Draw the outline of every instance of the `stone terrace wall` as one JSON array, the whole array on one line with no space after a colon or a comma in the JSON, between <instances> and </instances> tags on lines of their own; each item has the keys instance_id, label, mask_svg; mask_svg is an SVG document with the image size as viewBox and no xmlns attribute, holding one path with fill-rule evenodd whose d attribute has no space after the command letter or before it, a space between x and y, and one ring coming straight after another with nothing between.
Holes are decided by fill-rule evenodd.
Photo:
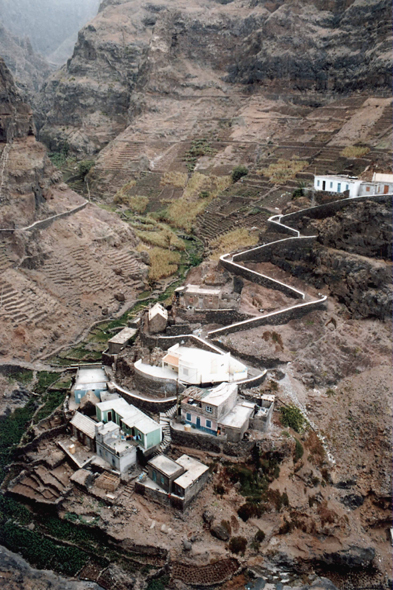
<instances>
[{"instance_id":1,"label":"stone terrace wall","mask_svg":"<svg viewBox=\"0 0 393 590\"><path fill-rule=\"evenodd\" d=\"M232 457L241 457L243 458L249 456L255 445L255 442L249 441L242 441L235 443L231 443L226 440L226 437L220 437L220 439L214 436L197 433L194 428L191 432L187 432L174 428L171 424L171 437L174 444L218 454L224 453L225 454Z\"/></svg>"},{"instance_id":2,"label":"stone terrace wall","mask_svg":"<svg viewBox=\"0 0 393 590\"><path fill-rule=\"evenodd\" d=\"M246 260L253 260L253 253L255 248L244 253L238 254L233 256L234 263L224 256L220 258L220 264L225 268L234 274L239 275L251 282L255 283L267 288L277 290L292 298L303 298L304 294L290 286L242 266L236 263L235 261ZM242 258L242 256L246 256L247 254L250 258Z\"/></svg>"},{"instance_id":3,"label":"stone terrace wall","mask_svg":"<svg viewBox=\"0 0 393 590\"><path fill-rule=\"evenodd\" d=\"M327 297L324 297L319 300L305 303L285 309L285 310L273 312L257 318L228 326L209 332L209 337L222 335L245 330L265 325L278 325L285 324L294 319L299 319L310 312L319 309L325 309Z\"/></svg>"},{"instance_id":4,"label":"stone terrace wall","mask_svg":"<svg viewBox=\"0 0 393 590\"><path fill-rule=\"evenodd\" d=\"M305 217L319 219L333 215L338 211L349 206L356 206L356 204L362 201L371 200L379 202L388 202L392 200L392 194L387 195L380 195L360 197L350 198L332 202L302 210L282 216L281 221L282 223L287 225L300 220Z\"/></svg>"},{"instance_id":5,"label":"stone terrace wall","mask_svg":"<svg viewBox=\"0 0 393 590\"><path fill-rule=\"evenodd\" d=\"M70 210L33 223L29 226L21 228L7 229L0 229L0 232L7 233L13 233L19 231L30 231L38 229L45 229L49 227L53 222L59 219L67 217L78 212L86 207L88 203L86 200L84 203Z\"/></svg>"},{"instance_id":6,"label":"stone terrace wall","mask_svg":"<svg viewBox=\"0 0 393 590\"><path fill-rule=\"evenodd\" d=\"M271 261L272 254L277 255L283 254L290 248L292 252L297 252L303 255L306 249L311 249L315 241L315 237L301 237L292 237L269 243L237 255L232 258L236 261L249 261L258 262Z\"/></svg>"}]
</instances>

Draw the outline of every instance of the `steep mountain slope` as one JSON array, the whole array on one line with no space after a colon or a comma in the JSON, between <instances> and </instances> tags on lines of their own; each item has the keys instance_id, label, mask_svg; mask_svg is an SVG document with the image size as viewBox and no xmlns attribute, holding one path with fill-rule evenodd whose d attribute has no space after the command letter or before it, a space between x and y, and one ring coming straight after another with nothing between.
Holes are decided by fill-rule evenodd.
<instances>
[{"instance_id":1,"label":"steep mountain slope","mask_svg":"<svg viewBox=\"0 0 393 590\"><path fill-rule=\"evenodd\" d=\"M311 105L323 102L333 93L344 93L362 90L389 92L390 76L390 4L385 0L321 3L305 0L273 3L235 0L228 3L219 3L208 0L198 2L177 0L171 3L109 0L101 5L99 15L81 32L72 58L68 64L48 81L44 90L43 109L48 115L40 136L53 149L67 142L73 150L85 153L95 153L134 120L135 115L151 110L145 104L150 95L158 99L179 99L197 102L201 97L213 99L213 109L219 109L219 100L232 102L237 93L263 92L284 98L296 94L298 102ZM241 105L236 105L237 116Z\"/></svg>"},{"instance_id":2,"label":"steep mountain slope","mask_svg":"<svg viewBox=\"0 0 393 590\"><path fill-rule=\"evenodd\" d=\"M138 240L130 227L117 217L86 202L61 182L61 175L48 158L44 146L35 140L31 109L22 99L4 62L0 60L0 270L0 336L2 356L29 359L73 340L88 326L104 314L111 315L135 299L138 289L143 289L145 266L135 249ZM37 221L50 219L46 223L26 228Z\"/></svg>"},{"instance_id":3,"label":"steep mountain slope","mask_svg":"<svg viewBox=\"0 0 393 590\"><path fill-rule=\"evenodd\" d=\"M22 38L29 37L34 50L49 58L52 53L67 39L71 36L76 36L77 31L97 13L99 0L63 0L59 1L47 0L0 0L0 12L3 24L16 35Z\"/></svg>"}]
</instances>

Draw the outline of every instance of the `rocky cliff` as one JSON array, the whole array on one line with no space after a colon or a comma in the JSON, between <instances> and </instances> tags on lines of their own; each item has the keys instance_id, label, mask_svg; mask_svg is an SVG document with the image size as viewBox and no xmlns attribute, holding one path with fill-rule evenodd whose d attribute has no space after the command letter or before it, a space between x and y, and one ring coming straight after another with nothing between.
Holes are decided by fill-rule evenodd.
<instances>
[{"instance_id":1,"label":"rocky cliff","mask_svg":"<svg viewBox=\"0 0 393 590\"><path fill-rule=\"evenodd\" d=\"M49 80L44 89L42 105L47 117L42 126L41 137L53 150L68 142L75 151L94 153L103 147L142 112L154 112L154 106L148 97L156 96L156 101L171 97L197 101L203 98L227 100L229 107L236 93L269 93L277 97L298 94L298 101L313 104L323 101L329 94L368 90L389 92L390 68L390 4L385 0L322 3L306 1L288 2L259 2L254 0L225 2L206 0L200 2L176 0L171 2L107 0L101 4L99 15L81 31L71 60Z\"/></svg>"},{"instance_id":2,"label":"rocky cliff","mask_svg":"<svg viewBox=\"0 0 393 590\"><path fill-rule=\"evenodd\" d=\"M105 315L111 315L130 305L139 290L143 289L143 281L146 267L135 250L138 240L130 227L115 216L87 202L61 182L61 173L52 165L42 144L36 141L31 108L23 100L4 61L0 59L0 230L0 290L1 294L0 315L1 356L30 358L45 350L49 351L76 338L88 325ZM41 225L29 228L35 221L42 221Z\"/></svg>"}]
</instances>

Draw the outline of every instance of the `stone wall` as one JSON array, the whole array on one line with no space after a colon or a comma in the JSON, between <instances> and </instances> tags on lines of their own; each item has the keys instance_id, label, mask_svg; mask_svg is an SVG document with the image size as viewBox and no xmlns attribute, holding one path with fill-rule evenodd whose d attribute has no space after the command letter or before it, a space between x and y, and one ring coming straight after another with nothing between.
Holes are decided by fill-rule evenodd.
<instances>
[{"instance_id":1,"label":"stone wall","mask_svg":"<svg viewBox=\"0 0 393 590\"><path fill-rule=\"evenodd\" d=\"M181 392L186 388L175 379L172 380L146 374L141 371L134 365L134 382L137 388L141 391L151 395L163 398L170 396L171 397L177 395L178 392Z\"/></svg>"},{"instance_id":2,"label":"stone wall","mask_svg":"<svg viewBox=\"0 0 393 590\"><path fill-rule=\"evenodd\" d=\"M50 217L43 220L37 221L31 225L26 227L13 229L0 229L0 232L7 233L13 233L17 231L29 231L45 229L49 227L52 223L59 219L68 217L68 216L72 215L85 208L88 203L86 200L83 204L76 207L70 210Z\"/></svg>"},{"instance_id":3,"label":"stone wall","mask_svg":"<svg viewBox=\"0 0 393 590\"><path fill-rule=\"evenodd\" d=\"M294 319L299 319L311 311L318 309L326 309L326 296L320 300L305 303L283 310L264 315L248 321L217 329L209 332L209 337L222 335L245 330L265 325L278 325L285 324Z\"/></svg>"},{"instance_id":4,"label":"stone wall","mask_svg":"<svg viewBox=\"0 0 393 590\"><path fill-rule=\"evenodd\" d=\"M219 324L226 325L248 319L250 315L238 312L236 309L220 309L210 310L194 309L192 310L180 309L175 313L184 320L192 321L193 323L210 324Z\"/></svg>"},{"instance_id":5,"label":"stone wall","mask_svg":"<svg viewBox=\"0 0 393 590\"><path fill-rule=\"evenodd\" d=\"M261 246L245 252L238 255L234 256L234 260L247 260L255 262L270 262L273 254L277 257L284 254L290 248L291 252L301 253L304 257L304 252L311 249L315 241L315 237L303 236L299 237L295 237L287 238L267 244Z\"/></svg>"},{"instance_id":6,"label":"stone wall","mask_svg":"<svg viewBox=\"0 0 393 590\"><path fill-rule=\"evenodd\" d=\"M291 225L295 222L300 220L306 216L310 218L320 219L333 215L338 211L347 207L355 206L360 202L367 200L371 200L379 202L391 202L393 196L391 195L380 195L360 197L344 199L302 210L282 216L281 220L282 224Z\"/></svg>"},{"instance_id":7,"label":"stone wall","mask_svg":"<svg viewBox=\"0 0 393 590\"><path fill-rule=\"evenodd\" d=\"M279 291L292 298L303 298L303 294L290 286L275 280L238 264L234 261L247 260L255 260L254 251L260 249L254 249L240 254L234 255L233 258L234 262L228 260L223 257L220 258L220 265L222 266L231 272L248 280L251 282L258 284L269 289L274 289ZM264 246L259 247L263 248Z\"/></svg>"},{"instance_id":8,"label":"stone wall","mask_svg":"<svg viewBox=\"0 0 393 590\"><path fill-rule=\"evenodd\" d=\"M126 392L123 388L119 389L115 386L115 388L127 402L131 404L145 412L150 413L165 412L171 408L175 403L173 396L168 402L165 398L149 399L145 399L131 392Z\"/></svg>"},{"instance_id":9,"label":"stone wall","mask_svg":"<svg viewBox=\"0 0 393 590\"><path fill-rule=\"evenodd\" d=\"M255 445L255 442L249 441L242 441L235 443L231 443L227 441L225 435L219 438L211 435L205 435L197 432L193 428L190 433L174 428L171 424L171 436L174 444L218 454L223 453L229 456L236 457L248 457Z\"/></svg>"}]
</instances>

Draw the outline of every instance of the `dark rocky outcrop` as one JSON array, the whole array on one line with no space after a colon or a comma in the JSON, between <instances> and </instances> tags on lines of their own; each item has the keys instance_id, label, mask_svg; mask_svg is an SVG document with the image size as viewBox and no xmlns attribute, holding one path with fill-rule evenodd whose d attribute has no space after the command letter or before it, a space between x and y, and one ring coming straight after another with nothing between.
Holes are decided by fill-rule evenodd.
<instances>
[{"instance_id":1,"label":"dark rocky outcrop","mask_svg":"<svg viewBox=\"0 0 393 590\"><path fill-rule=\"evenodd\" d=\"M373 0L369 3L308 1L268 3L252 0L217 3L210 0L184 2L177 1L152 2L117 0L104 0L97 17L81 31L72 57L62 69L51 77L43 90L42 109L47 115L40 123L42 140L53 149L59 149L66 141L75 152L93 153L98 151L133 121L134 117L147 109L147 92L160 98L199 98L203 93L218 97L231 97L234 91L266 91L276 96L307 91L312 95L299 95L296 100L306 104L322 104L330 94L368 89L385 93L390 91L390 3L385 0Z\"/></svg>"}]
</instances>

